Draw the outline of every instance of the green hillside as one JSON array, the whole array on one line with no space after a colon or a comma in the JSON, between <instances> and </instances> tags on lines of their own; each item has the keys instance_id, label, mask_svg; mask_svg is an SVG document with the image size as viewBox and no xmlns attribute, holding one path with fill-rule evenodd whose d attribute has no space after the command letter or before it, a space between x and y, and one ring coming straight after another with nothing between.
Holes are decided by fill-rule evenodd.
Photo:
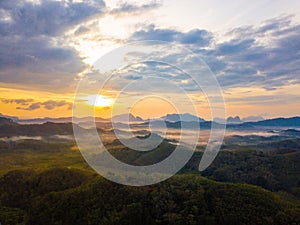
<instances>
[{"instance_id":1,"label":"green hillside","mask_svg":"<svg viewBox=\"0 0 300 225\"><path fill-rule=\"evenodd\" d=\"M98 176L76 170L62 169L55 169L39 173L31 171L16 171L10 172L0 178L0 221L4 224L39 224L48 225L100 224L110 225L120 224L124 225L181 224L240 224L274 224L278 225L299 224L300 210L298 204L285 201L275 194L258 187L244 184L235 184L214 182L198 175L178 175L165 182L153 186L138 188L124 186L112 183Z\"/></svg>"}]
</instances>

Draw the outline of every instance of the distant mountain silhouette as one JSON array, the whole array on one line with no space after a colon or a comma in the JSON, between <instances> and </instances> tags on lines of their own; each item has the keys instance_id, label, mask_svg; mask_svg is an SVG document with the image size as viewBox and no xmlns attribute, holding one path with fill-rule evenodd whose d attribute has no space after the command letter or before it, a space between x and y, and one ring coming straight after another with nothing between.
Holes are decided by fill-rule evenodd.
<instances>
[{"instance_id":1,"label":"distant mountain silhouette","mask_svg":"<svg viewBox=\"0 0 300 225\"><path fill-rule=\"evenodd\" d=\"M160 119L170 122L176 122L180 121L189 122L205 122L205 120L201 118L194 115L187 113L183 113L185 114L168 114L162 117L160 117Z\"/></svg>"},{"instance_id":2,"label":"distant mountain silhouette","mask_svg":"<svg viewBox=\"0 0 300 225\"><path fill-rule=\"evenodd\" d=\"M243 122L256 122L266 120L261 116L247 116L249 117L245 117L241 119Z\"/></svg>"},{"instance_id":3,"label":"distant mountain silhouette","mask_svg":"<svg viewBox=\"0 0 300 225\"><path fill-rule=\"evenodd\" d=\"M284 130L280 132L282 135L293 136L295 136L300 137L300 131L299 130L291 129L286 129L288 130Z\"/></svg>"},{"instance_id":4,"label":"distant mountain silhouette","mask_svg":"<svg viewBox=\"0 0 300 225\"><path fill-rule=\"evenodd\" d=\"M214 128L223 128L224 126L223 124L215 123L217 122L207 121L201 122L185 121L181 121L173 122L165 121L165 124L167 128L179 129L183 128L181 129L211 129L212 125L213 125ZM158 128L162 126L162 125L161 121L157 120L155 120L151 122L151 124L152 126ZM145 122L141 125L143 125L143 127L148 127L149 123L150 122ZM135 128L142 127L138 124L132 126L131 127Z\"/></svg>"},{"instance_id":5,"label":"distant mountain silhouette","mask_svg":"<svg viewBox=\"0 0 300 225\"><path fill-rule=\"evenodd\" d=\"M259 116L250 116L242 118L238 117L240 116L236 116L234 117L228 117L227 120L227 124L237 124L249 122L254 122L263 121L264 119L263 117Z\"/></svg>"},{"instance_id":6,"label":"distant mountain silhouette","mask_svg":"<svg viewBox=\"0 0 300 225\"><path fill-rule=\"evenodd\" d=\"M238 117L240 116L236 116L234 117L231 116L226 119L222 118L217 118L219 117L214 118L213 121L219 123L224 124L226 120L227 125L228 124L239 124L247 122L254 122L263 121L264 119L263 117L259 116L249 116L242 118Z\"/></svg>"},{"instance_id":7,"label":"distant mountain silhouette","mask_svg":"<svg viewBox=\"0 0 300 225\"><path fill-rule=\"evenodd\" d=\"M0 118L0 127L2 131L4 127L7 126L11 126L18 125L14 122L13 121L13 120L9 118L1 117Z\"/></svg>"},{"instance_id":8,"label":"distant mountain silhouette","mask_svg":"<svg viewBox=\"0 0 300 225\"><path fill-rule=\"evenodd\" d=\"M72 123L56 123L48 122L41 124L19 124L14 122L10 119L4 118L0 118L0 135L1 137L12 136L41 136L62 135L72 135L73 133L73 127Z\"/></svg>"},{"instance_id":9,"label":"distant mountain silhouette","mask_svg":"<svg viewBox=\"0 0 300 225\"><path fill-rule=\"evenodd\" d=\"M141 117L137 116L135 116L130 113L131 114L124 114L116 115L112 117L112 121L116 123L120 123L125 122L129 120L129 122L141 122L144 120Z\"/></svg>"},{"instance_id":10,"label":"distant mountain silhouette","mask_svg":"<svg viewBox=\"0 0 300 225\"><path fill-rule=\"evenodd\" d=\"M15 122L16 122L20 119L18 117L14 116L8 116L0 113L0 118L8 118Z\"/></svg>"},{"instance_id":11,"label":"distant mountain silhouette","mask_svg":"<svg viewBox=\"0 0 300 225\"><path fill-rule=\"evenodd\" d=\"M67 123L60 123L48 122L40 124L20 124L15 122L9 118L0 117L0 136L16 136L20 135L31 136L64 135L72 135L73 133L73 124L69 122ZM227 129L239 130L252 129L260 129L263 127L282 127L287 128L300 127L300 117L293 117L291 118L282 118L270 119L257 122L235 123L226 125ZM223 128L225 125L211 121L206 121L199 119L199 123L197 120L198 117L188 114L183 114L186 115L182 118L189 119L194 119L191 121L174 121L176 122L165 121L165 123L168 128L179 129L195 129L200 127L200 129L211 129L212 125L215 128ZM147 129L149 126L149 121L145 120L142 120L142 118L134 116L129 113L129 120L136 123L131 125L132 128ZM100 122L100 125L96 127L105 129L112 128L109 120L103 119L104 122ZM163 124L161 120L153 120L151 125L159 127ZM169 119L176 119L178 115L176 114L169 114L162 118ZM128 115L123 114L116 116L116 120L125 122L124 117ZM299 135L299 131L293 130L289 130L285 133L292 133L295 135ZM124 123L118 122L117 128L122 129L122 127L126 127ZM64 121L65 117L60 120L59 119L56 121ZM88 121L92 121L90 117ZM80 127L80 122L79 125L74 125Z\"/></svg>"},{"instance_id":12,"label":"distant mountain silhouette","mask_svg":"<svg viewBox=\"0 0 300 225\"><path fill-rule=\"evenodd\" d=\"M270 126L287 127L300 127L300 117L293 117L291 118L281 118L269 119L257 122L248 122L243 124L246 124L254 126Z\"/></svg>"},{"instance_id":13,"label":"distant mountain silhouette","mask_svg":"<svg viewBox=\"0 0 300 225\"><path fill-rule=\"evenodd\" d=\"M80 123L95 122L93 121L100 122L106 122L110 120L99 117L93 118L95 117L85 117L79 118L75 117L75 118L70 117L52 118L46 117L44 118L25 119L19 119L17 122L21 124L42 124L47 122L60 123L70 123L74 121L76 123Z\"/></svg>"},{"instance_id":14,"label":"distant mountain silhouette","mask_svg":"<svg viewBox=\"0 0 300 225\"><path fill-rule=\"evenodd\" d=\"M234 116L236 117L228 117L226 122L229 124L238 124L243 122L240 118L239 116Z\"/></svg>"}]
</instances>

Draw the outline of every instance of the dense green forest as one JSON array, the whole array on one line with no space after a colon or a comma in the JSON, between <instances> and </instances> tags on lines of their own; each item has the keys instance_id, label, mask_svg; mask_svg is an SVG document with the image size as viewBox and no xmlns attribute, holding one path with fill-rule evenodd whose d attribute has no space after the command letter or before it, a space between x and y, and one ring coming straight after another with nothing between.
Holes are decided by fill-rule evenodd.
<instances>
[{"instance_id":1,"label":"dense green forest","mask_svg":"<svg viewBox=\"0 0 300 225\"><path fill-rule=\"evenodd\" d=\"M229 149L235 149L235 151L228 151L226 146L219 154L211 166L201 173L202 176L218 181L253 184L275 192L286 192L295 196L300 197L300 178L299 174L300 168L300 151L291 151L291 144L295 146L292 140L286 143L288 141L274 141L265 146L265 149L269 148L272 150L266 151L259 150L252 147L246 146L237 148L233 146ZM56 141L24 140L8 143L0 142L0 174L4 174L12 170L21 169L33 169L38 171L60 167L65 167L86 170L91 170L84 160L76 147L74 142L70 141ZM157 162L166 157L173 151L174 146L166 142L164 142L155 150L144 153L131 150L118 146L118 143L112 142L111 153L120 160L135 165L144 165ZM195 152L192 158L179 173L194 173L199 174L198 167L200 160L202 156L202 152ZM282 146L285 142L286 147Z\"/></svg>"},{"instance_id":2,"label":"dense green forest","mask_svg":"<svg viewBox=\"0 0 300 225\"><path fill-rule=\"evenodd\" d=\"M259 136L229 136L225 138L222 148L214 162L205 171L199 172L198 167L205 146L199 146L193 156L184 168L175 176L159 184L138 188L119 185L108 181L96 174L84 160L73 139L70 124L59 125L49 123L39 126L22 126L20 135L37 134L42 136L21 137L2 134L0 138L0 225L35 225L48 224L71 225L101 224L105 225L178 224L206 224L211 225L218 224L261 224L296 225L300 224L300 143L299 132L295 130L287 130L276 136L265 137ZM166 139L155 149L147 152L137 152L125 147L108 132L105 132L105 145L113 156L122 161L134 165L149 165L160 161L172 153L176 146ZM9 122L3 124L10 127L13 134L15 128L19 132L19 125ZM51 135L42 135L48 134L49 129Z\"/></svg>"},{"instance_id":3,"label":"dense green forest","mask_svg":"<svg viewBox=\"0 0 300 225\"><path fill-rule=\"evenodd\" d=\"M128 225L153 224L212 224L276 224L284 225L300 223L300 212L299 203L284 200L278 195L258 187L245 184L238 184L222 183L209 180L198 175L189 174L177 175L165 182L151 186L138 188L119 185L108 181L92 173L73 169L52 169L41 172L36 172L31 170L11 171L0 178L0 220L3 225L18 224L54 225L95 224L111 225L116 224Z\"/></svg>"},{"instance_id":4,"label":"dense green forest","mask_svg":"<svg viewBox=\"0 0 300 225\"><path fill-rule=\"evenodd\" d=\"M85 162L73 141L43 140L21 140L0 143L0 206L0 221L2 225L19 224L128 224L273 224L300 224L299 181L299 151L287 151L280 145L280 152L273 149L265 152L255 149L251 149L244 147L237 151L222 150L212 165L200 175L197 169L202 153L197 151L188 164L181 170L180 174L160 184L141 188L126 187L112 183L95 174ZM175 147L164 141L158 148L146 154L133 152L128 149L116 147L111 150L112 154L131 164L151 163L170 154ZM212 180L223 181L221 183Z\"/></svg>"}]
</instances>

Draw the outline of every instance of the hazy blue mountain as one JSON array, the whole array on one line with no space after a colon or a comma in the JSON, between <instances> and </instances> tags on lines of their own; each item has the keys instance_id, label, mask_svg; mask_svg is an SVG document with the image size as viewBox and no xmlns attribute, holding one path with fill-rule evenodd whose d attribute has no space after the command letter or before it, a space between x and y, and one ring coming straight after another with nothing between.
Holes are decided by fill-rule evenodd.
<instances>
[{"instance_id":1,"label":"hazy blue mountain","mask_svg":"<svg viewBox=\"0 0 300 225\"><path fill-rule=\"evenodd\" d=\"M15 123L12 119L3 117L0 117L0 127L8 125L14 125Z\"/></svg>"},{"instance_id":2,"label":"hazy blue mountain","mask_svg":"<svg viewBox=\"0 0 300 225\"><path fill-rule=\"evenodd\" d=\"M128 119L129 117L129 122L141 122L144 120L141 117L137 116L135 116L130 113L131 114L122 114L113 116L112 119L113 122L118 123L126 122Z\"/></svg>"},{"instance_id":3,"label":"hazy blue mountain","mask_svg":"<svg viewBox=\"0 0 300 225\"><path fill-rule=\"evenodd\" d=\"M18 123L23 124L42 124L47 122L60 123L67 123L72 122L72 117L66 117L56 118L52 118L44 117L46 118L42 118L26 119L21 119L17 121Z\"/></svg>"},{"instance_id":4,"label":"hazy blue mountain","mask_svg":"<svg viewBox=\"0 0 300 225\"><path fill-rule=\"evenodd\" d=\"M185 114L168 114L160 118L160 119L170 122L176 122L180 121L189 122L197 122L197 121L201 122L205 122L205 120L201 118L194 115L187 113L183 113Z\"/></svg>"},{"instance_id":5,"label":"hazy blue mountain","mask_svg":"<svg viewBox=\"0 0 300 225\"><path fill-rule=\"evenodd\" d=\"M43 135L58 133L63 134L72 134L72 122L62 122L69 120L66 118L59 118L54 121L58 122L47 122L42 123L45 119L34 119L32 124L15 123L11 118L0 117L0 124L1 128L0 133L2 135L37 135L40 133ZM287 128L300 127L300 117L294 117L290 118L282 118L270 119L257 122L236 123L240 118L234 118L230 121L235 123L227 123L227 129L241 130L246 129L263 129L260 127L282 127ZM187 129L191 129L200 127L202 129L210 129L213 123L215 128L222 128L223 125L214 121L206 121L190 114L183 114L183 121L167 121L170 120L175 120L179 118L179 114L169 114L164 117L167 128L173 128L178 129L182 128ZM114 117L116 124L120 124L116 127L121 128L126 127L124 123L126 121L126 117L129 116L130 122L135 122L135 124L131 127L142 128L148 127L149 121L135 116L131 114L122 114ZM94 119L99 122L102 128L111 128L110 120L99 118ZM162 125L162 120L152 120L152 125L159 127ZM87 121L91 122L94 118L80 118L79 121ZM293 130L289 130L288 133L293 133L294 135L298 135L299 131Z\"/></svg>"},{"instance_id":6,"label":"hazy blue mountain","mask_svg":"<svg viewBox=\"0 0 300 225\"><path fill-rule=\"evenodd\" d=\"M260 116L249 116L242 118L241 118L238 116L234 117L228 117L227 119L221 118L217 118L219 117L214 118L213 121L219 123L224 124L226 120L227 125L228 124L235 124L249 122L256 122L264 120L264 118Z\"/></svg>"},{"instance_id":7,"label":"hazy blue mountain","mask_svg":"<svg viewBox=\"0 0 300 225\"><path fill-rule=\"evenodd\" d=\"M190 121L179 121L173 122L165 121L165 124L167 128L180 129L199 129L197 128L204 129L211 129L212 125L214 125L214 128L223 128L224 126L225 125L221 124L211 121L198 122ZM158 128L162 126L162 122L158 120L155 120L151 122L151 124L152 126ZM143 125L143 127L147 127L149 123L150 122L144 122ZM139 127L139 125L134 125L136 126L131 126L134 127Z\"/></svg>"},{"instance_id":8,"label":"hazy blue mountain","mask_svg":"<svg viewBox=\"0 0 300 225\"><path fill-rule=\"evenodd\" d=\"M238 124L243 122L240 118L239 116L234 116L236 117L228 117L226 122L229 124Z\"/></svg>"},{"instance_id":9,"label":"hazy blue mountain","mask_svg":"<svg viewBox=\"0 0 300 225\"><path fill-rule=\"evenodd\" d=\"M213 117L213 122L215 122L221 124L225 124L226 123L226 119L225 118L215 117L214 119Z\"/></svg>"},{"instance_id":10,"label":"hazy blue mountain","mask_svg":"<svg viewBox=\"0 0 300 225\"><path fill-rule=\"evenodd\" d=\"M296 136L300 137L300 131L299 130L291 129L286 129L288 130L284 130L280 132L280 134L290 136Z\"/></svg>"},{"instance_id":11,"label":"hazy blue mountain","mask_svg":"<svg viewBox=\"0 0 300 225\"><path fill-rule=\"evenodd\" d=\"M68 117L54 118L47 117L43 118L25 119L19 119L17 122L21 124L42 124L47 122L58 123L70 123L74 120L73 119L72 117ZM85 117L79 118L75 117L74 119L75 123L80 123L95 122L93 121L100 122L106 122L110 120L99 117L93 118L95 117Z\"/></svg>"},{"instance_id":12,"label":"hazy blue mountain","mask_svg":"<svg viewBox=\"0 0 300 225\"><path fill-rule=\"evenodd\" d=\"M0 113L0 118L8 118L15 122L16 122L20 119L18 117L14 116L8 116Z\"/></svg>"},{"instance_id":13,"label":"hazy blue mountain","mask_svg":"<svg viewBox=\"0 0 300 225\"><path fill-rule=\"evenodd\" d=\"M265 119L261 116L250 116L242 118L242 121L245 122L255 122L262 121Z\"/></svg>"},{"instance_id":14,"label":"hazy blue mountain","mask_svg":"<svg viewBox=\"0 0 300 225\"><path fill-rule=\"evenodd\" d=\"M290 118L281 118L269 119L257 122L249 122L244 124L246 124L254 126L272 126L277 127L275 126L282 127L300 127L300 117L294 117Z\"/></svg>"}]
</instances>

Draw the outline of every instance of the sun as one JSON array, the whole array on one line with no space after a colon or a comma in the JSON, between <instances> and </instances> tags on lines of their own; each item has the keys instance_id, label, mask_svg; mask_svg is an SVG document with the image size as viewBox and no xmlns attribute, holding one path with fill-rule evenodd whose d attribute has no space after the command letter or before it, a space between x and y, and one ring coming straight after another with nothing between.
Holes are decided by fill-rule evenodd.
<instances>
[{"instance_id":1,"label":"sun","mask_svg":"<svg viewBox=\"0 0 300 225\"><path fill-rule=\"evenodd\" d=\"M106 96L100 95L89 95L87 98L87 104L90 105L94 106L95 107L108 107L113 106L111 105L115 102L114 101L112 98Z\"/></svg>"}]
</instances>

